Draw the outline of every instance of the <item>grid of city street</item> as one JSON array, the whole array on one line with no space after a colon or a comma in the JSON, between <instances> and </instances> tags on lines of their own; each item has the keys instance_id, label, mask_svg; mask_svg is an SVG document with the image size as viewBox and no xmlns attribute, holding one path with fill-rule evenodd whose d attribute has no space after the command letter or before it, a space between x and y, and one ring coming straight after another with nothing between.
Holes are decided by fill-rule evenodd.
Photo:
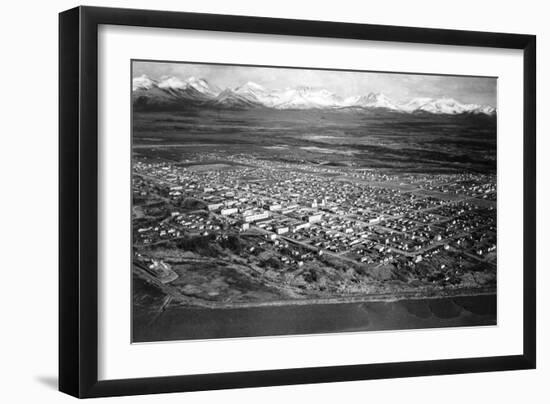
<instances>
[{"instance_id":1,"label":"grid of city street","mask_svg":"<svg viewBox=\"0 0 550 404\"><path fill-rule=\"evenodd\" d=\"M423 289L493 286L496 275L496 218L495 211L496 181L492 175L386 175L375 171L270 162L239 155L199 154L179 163L152 161L137 158L134 164L133 190L134 196L134 245L137 255L135 263L164 282L178 276L172 268L179 258L159 255L181 251L181 260L196 255L179 247L193 240L204 243L204 249L213 257L224 254L228 264L247 265L250 275L287 291L288 297L315 297L369 293L412 292L416 294ZM219 298L224 290L207 283L192 285L196 303L219 302L223 304L249 301L245 292ZM322 270L328 266L347 268L339 277Z\"/></svg>"}]
</instances>

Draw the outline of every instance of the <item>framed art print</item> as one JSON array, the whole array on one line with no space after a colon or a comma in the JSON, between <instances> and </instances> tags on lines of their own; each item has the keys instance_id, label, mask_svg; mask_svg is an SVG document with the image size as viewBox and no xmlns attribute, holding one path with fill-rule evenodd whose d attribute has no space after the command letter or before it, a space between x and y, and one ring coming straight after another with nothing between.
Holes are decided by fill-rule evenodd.
<instances>
[{"instance_id":1,"label":"framed art print","mask_svg":"<svg viewBox=\"0 0 550 404\"><path fill-rule=\"evenodd\" d=\"M80 7L60 14L60 390L78 397L91 397L534 368L535 364L535 36L169 12Z\"/></svg>"}]
</instances>

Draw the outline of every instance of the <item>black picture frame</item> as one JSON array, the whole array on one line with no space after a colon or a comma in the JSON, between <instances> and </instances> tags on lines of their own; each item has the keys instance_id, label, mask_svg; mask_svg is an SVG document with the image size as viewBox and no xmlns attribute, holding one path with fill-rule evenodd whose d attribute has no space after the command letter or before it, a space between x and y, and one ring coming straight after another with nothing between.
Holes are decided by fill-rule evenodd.
<instances>
[{"instance_id":1,"label":"black picture frame","mask_svg":"<svg viewBox=\"0 0 550 404\"><path fill-rule=\"evenodd\" d=\"M59 390L79 398L299 384L510 370L536 368L536 189L535 154L536 140L536 36L528 35L403 27L315 21L159 11L86 7L78 7L59 14L59 292ZM98 94L98 28L100 24L317 37L447 45L518 49L523 51L524 68L523 87L523 181L523 217L524 221L523 248L523 353L519 355L473 358L256 371L99 381L98 374Z\"/></svg>"}]
</instances>

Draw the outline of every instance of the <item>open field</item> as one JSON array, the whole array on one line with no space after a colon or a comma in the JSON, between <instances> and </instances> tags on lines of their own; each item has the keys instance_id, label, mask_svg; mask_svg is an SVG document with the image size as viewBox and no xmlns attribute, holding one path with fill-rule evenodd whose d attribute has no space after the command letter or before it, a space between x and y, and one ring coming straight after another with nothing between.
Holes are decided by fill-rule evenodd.
<instances>
[{"instance_id":1,"label":"open field","mask_svg":"<svg viewBox=\"0 0 550 404\"><path fill-rule=\"evenodd\" d=\"M195 147L197 152L223 150L227 152L255 154L268 159L284 161L306 160L314 164L339 165L345 163L351 164L355 167L434 173L471 172L494 173L496 169L496 117L466 115L448 116L405 115L388 112L365 113L317 111L258 111L189 110L182 113L164 112L134 112L133 143L139 153L178 160L181 156L178 147ZM331 157L328 151L333 151L335 156ZM148 150L145 145L155 145Z\"/></svg>"}]
</instances>

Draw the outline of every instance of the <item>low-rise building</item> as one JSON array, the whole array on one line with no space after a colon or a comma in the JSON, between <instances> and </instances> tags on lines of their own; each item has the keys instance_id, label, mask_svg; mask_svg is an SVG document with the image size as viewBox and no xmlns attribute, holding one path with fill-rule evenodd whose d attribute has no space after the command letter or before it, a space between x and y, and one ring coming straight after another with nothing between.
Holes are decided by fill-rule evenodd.
<instances>
[{"instance_id":1,"label":"low-rise building","mask_svg":"<svg viewBox=\"0 0 550 404\"><path fill-rule=\"evenodd\" d=\"M238 209L236 208L224 208L226 209L221 209L220 214L226 216L234 214L238 212Z\"/></svg>"},{"instance_id":2,"label":"low-rise building","mask_svg":"<svg viewBox=\"0 0 550 404\"><path fill-rule=\"evenodd\" d=\"M255 212L243 215L243 220L248 223L266 219L269 217L269 212L263 211L265 212Z\"/></svg>"}]
</instances>

